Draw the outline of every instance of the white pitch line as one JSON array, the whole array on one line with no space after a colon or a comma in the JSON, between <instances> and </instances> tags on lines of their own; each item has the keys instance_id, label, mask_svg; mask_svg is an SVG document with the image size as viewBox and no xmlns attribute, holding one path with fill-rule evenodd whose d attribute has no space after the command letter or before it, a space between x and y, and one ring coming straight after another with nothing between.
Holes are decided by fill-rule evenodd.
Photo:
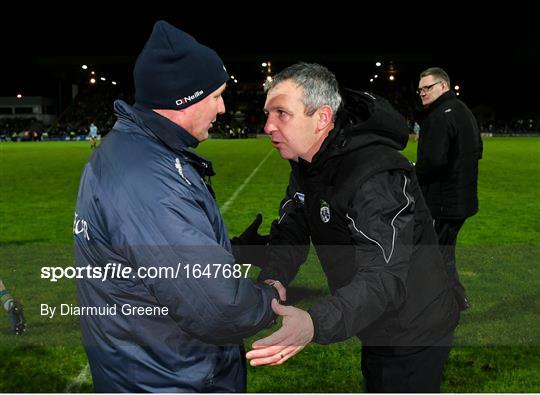
<instances>
[{"instance_id":1,"label":"white pitch line","mask_svg":"<svg viewBox=\"0 0 540 395\"><path fill-rule=\"evenodd\" d=\"M81 370L76 378L70 380L65 389L64 392L68 393L76 391L78 392L82 384L90 380L90 370L88 362Z\"/></svg>"},{"instance_id":2,"label":"white pitch line","mask_svg":"<svg viewBox=\"0 0 540 395\"><path fill-rule=\"evenodd\" d=\"M274 151L273 147L272 149L259 164L244 181L237 189L232 195L220 208L222 216L230 207L234 201L241 192L265 162Z\"/></svg>"}]
</instances>

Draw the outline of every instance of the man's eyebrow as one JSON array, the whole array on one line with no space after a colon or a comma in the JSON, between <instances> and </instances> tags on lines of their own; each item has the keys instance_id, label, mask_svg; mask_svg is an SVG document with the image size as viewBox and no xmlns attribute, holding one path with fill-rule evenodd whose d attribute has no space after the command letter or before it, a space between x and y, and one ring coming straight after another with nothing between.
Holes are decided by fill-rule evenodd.
<instances>
[{"instance_id":1,"label":"man's eyebrow","mask_svg":"<svg viewBox=\"0 0 540 395\"><path fill-rule=\"evenodd\" d=\"M276 107L271 105L269 106L265 106L263 107L263 111L267 113L274 109Z\"/></svg>"},{"instance_id":2,"label":"man's eyebrow","mask_svg":"<svg viewBox=\"0 0 540 395\"><path fill-rule=\"evenodd\" d=\"M263 110L269 112L267 111L276 110L280 110L288 112L288 109L282 105L272 105L268 107L264 107Z\"/></svg>"}]
</instances>

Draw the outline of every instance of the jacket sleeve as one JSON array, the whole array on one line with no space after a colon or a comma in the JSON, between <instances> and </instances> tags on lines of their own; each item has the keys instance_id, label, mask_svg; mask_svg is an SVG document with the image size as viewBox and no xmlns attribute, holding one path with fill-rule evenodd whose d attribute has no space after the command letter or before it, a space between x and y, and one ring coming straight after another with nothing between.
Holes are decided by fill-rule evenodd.
<instances>
[{"instance_id":1,"label":"jacket sleeve","mask_svg":"<svg viewBox=\"0 0 540 395\"><path fill-rule=\"evenodd\" d=\"M216 241L216 236L206 212L187 190L182 193L176 190L151 205L143 205L136 197L125 203L134 205L123 211L121 227L115 234L115 244L136 268L173 268L176 275L142 279L151 294L155 296L160 305L168 307L170 316L185 331L205 342L214 344L237 343L275 322L275 316L271 308L271 300L277 297L274 288L264 284L255 284L234 268L235 261L230 252ZM192 271L196 266L199 271ZM184 269L189 264L189 270Z\"/></svg>"},{"instance_id":2,"label":"jacket sleeve","mask_svg":"<svg viewBox=\"0 0 540 395\"><path fill-rule=\"evenodd\" d=\"M300 192L293 172L291 172L290 178L285 197L281 203L279 213L279 219L273 221L271 228L269 244L269 258L268 263L259 274L258 280L261 281L268 279L278 280L286 286L294 279L300 267L306 260L309 252L310 244L310 234L308 225L305 217L304 200L304 195Z\"/></svg>"},{"instance_id":3,"label":"jacket sleeve","mask_svg":"<svg viewBox=\"0 0 540 395\"><path fill-rule=\"evenodd\" d=\"M420 185L432 183L437 180L447 171L448 161L448 155L452 138L455 129L453 125L445 114L434 113L428 119L421 131L418 156L415 168Z\"/></svg>"},{"instance_id":4,"label":"jacket sleeve","mask_svg":"<svg viewBox=\"0 0 540 395\"><path fill-rule=\"evenodd\" d=\"M410 178L402 171L388 171L373 176L357 189L346 215L350 232L355 245L357 272L349 284L336 290L334 294L312 307L309 311L313 321L315 331L314 342L324 344L342 341L358 333L373 323L386 312L398 309L404 301L406 292L405 286L412 252L415 202L410 191Z\"/></svg>"}]
</instances>

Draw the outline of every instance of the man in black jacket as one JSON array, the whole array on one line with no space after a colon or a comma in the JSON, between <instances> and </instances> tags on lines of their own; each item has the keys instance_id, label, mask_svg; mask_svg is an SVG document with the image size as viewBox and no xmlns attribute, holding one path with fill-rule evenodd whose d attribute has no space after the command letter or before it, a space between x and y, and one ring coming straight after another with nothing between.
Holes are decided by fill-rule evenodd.
<instances>
[{"instance_id":1,"label":"man in black jacket","mask_svg":"<svg viewBox=\"0 0 540 395\"><path fill-rule=\"evenodd\" d=\"M269 261L260 273L259 280L288 286L307 257L311 242L315 247L332 293L307 311L273 302L274 311L283 317L283 327L267 338L257 341L247 356L253 366L281 364L304 348L310 342L325 344L339 342L356 335L362 340L362 368L367 390L371 392L439 392L443 368L447 359L459 313L438 247L432 220L423 198L411 163L400 153L409 138L406 120L384 99L365 92L346 91L341 95L334 75L321 65L300 63L286 69L274 77L267 90L265 131L283 158L290 161L292 169L286 195L281 205L279 219L271 225Z\"/></svg>"},{"instance_id":2,"label":"man in black jacket","mask_svg":"<svg viewBox=\"0 0 540 395\"><path fill-rule=\"evenodd\" d=\"M482 155L482 141L475 117L463 102L457 99L455 93L450 90L450 80L447 73L442 68L429 68L420 74L419 88L418 92L425 108L425 117L421 125L416 168L418 178L424 197L434 219L442 254L461 309L468 309L469 303L464 288L460 281L455 262L455 248L458 233L467 218L475 214L478 210L477 184L478 172L478 162Z\"/></svg>"}]
</instances>

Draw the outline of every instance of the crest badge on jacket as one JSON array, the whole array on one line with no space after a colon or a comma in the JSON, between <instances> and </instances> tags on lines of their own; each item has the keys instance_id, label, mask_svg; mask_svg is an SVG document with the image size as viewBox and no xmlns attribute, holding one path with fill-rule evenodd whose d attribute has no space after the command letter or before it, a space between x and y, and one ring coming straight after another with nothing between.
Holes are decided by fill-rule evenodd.
<instances>
[{"instance_id":1,"label":"crest badge on jacket","mask_svg":"<svg viewBox=\"0 0 540 395\"><path fill-rule=\"evenodd\" d=\"M323 223L327 223L329 222L331 218L330 213L330 209L329 205L326 201L322 200L320 202L321 207L320 208L320 216Z\"/></svg>"}]
</instances>

